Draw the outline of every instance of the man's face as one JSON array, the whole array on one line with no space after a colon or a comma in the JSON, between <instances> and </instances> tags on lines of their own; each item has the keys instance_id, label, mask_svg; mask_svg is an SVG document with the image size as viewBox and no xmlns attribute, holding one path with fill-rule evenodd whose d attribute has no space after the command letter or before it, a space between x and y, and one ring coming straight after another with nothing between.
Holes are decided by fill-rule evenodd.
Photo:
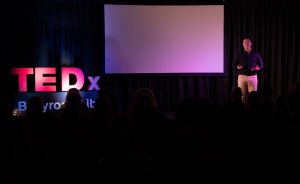
<instances>
[{"instance_id":1,"label":"man's face","mask_svg":"<svg viewBox=\"0 0 300 184\"><path fill-rule=\"evenodd\" d=\"M250 39L244 39L243 42L243 46L245 50L246 51L250 51L252 46L252 43Z\"/></svg>"}]
</instances>

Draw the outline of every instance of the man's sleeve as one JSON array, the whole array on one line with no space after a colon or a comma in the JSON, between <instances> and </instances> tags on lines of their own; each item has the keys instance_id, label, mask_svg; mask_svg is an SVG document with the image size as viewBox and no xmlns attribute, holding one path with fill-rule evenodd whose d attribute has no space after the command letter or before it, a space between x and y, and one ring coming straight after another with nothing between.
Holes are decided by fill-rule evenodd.
<instances>
[{"instance_id":1,"label":"man's sleeve","mask_svg":"<svg viewBox=\"0 0 300 184\"><path fill-rule=\"evenodd\" d=\"M257 53L257 64L260 68L261 70L264 66L264 64L259 53Z\"/></svg>"}]
</instances>

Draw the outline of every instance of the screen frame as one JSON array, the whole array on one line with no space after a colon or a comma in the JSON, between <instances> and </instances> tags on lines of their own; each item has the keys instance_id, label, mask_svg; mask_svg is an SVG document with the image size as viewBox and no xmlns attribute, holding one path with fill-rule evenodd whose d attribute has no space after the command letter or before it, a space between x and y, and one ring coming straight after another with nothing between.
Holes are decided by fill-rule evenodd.
<instances>
[{"instance_id":1,"label":"screen frame","mask_svg":"<svg viewBox=\"0 0 300 184\"><path fill-rule=\"evenodd\" d=\"M218 76L216 77L228 76L228 69L229 69L227 57L227 40L225 36L227 34L225 33L226 27L226 17L225 19L226 11L226 3L222 0L202 1L201 3L201 0L196 2L192 1L188 1L184 2L179 1L177 2L175 1L172 3L161 1L153 2L137 2L139 3L132 1L109 1L107 0L103 2L102 7L102 30L101 30L103 37L103 44L102 42L103 49L101 73L105 76L109 77L110 76L137 76L148 77L171 76L183 76L187 77L200 76L213 76L211 77ZM223 72L215 73L214 72L208 73L173 73L106 73L105 68L105 20L104 13L105 5L137 5L148 6L146 5L155 6L172 6L176 5L181 6L188 5L186 6L196 5L194 6L209 5L222 5L223 7L223 20Z\"/></svg>"}]
</instances>

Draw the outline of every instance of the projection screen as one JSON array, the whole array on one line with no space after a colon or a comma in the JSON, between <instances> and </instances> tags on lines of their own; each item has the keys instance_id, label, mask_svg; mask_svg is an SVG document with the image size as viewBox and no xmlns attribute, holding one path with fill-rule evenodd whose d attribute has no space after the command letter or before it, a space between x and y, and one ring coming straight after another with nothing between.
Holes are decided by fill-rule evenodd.
<instances>
[{"instance_id":1,"label":"projection screen","mask_svg":"<svg viewBox=\"0 0 300 184\"><path fill-rule=\"evenodd\" d=\"M126 5L104 4L105 56L104 68L106 74L163 74L167 73L184 74L224 74L224 5Z\"/></svg>"}]
</instances>

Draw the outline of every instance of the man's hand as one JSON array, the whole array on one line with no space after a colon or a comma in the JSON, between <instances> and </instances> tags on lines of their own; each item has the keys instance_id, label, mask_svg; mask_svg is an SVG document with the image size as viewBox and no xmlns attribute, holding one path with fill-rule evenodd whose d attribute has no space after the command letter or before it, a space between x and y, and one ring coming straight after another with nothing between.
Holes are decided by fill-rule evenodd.
<instances>
[{"instance_id":1,"label":"man's hand","mask_svg":"<svg viewBox=\"0 0 300 184\"><path fill-rule=\"evenodd\" d=\"M244 67L242 65L238 64L237 67L237 69L242 69Z\"/></svg>"},{"instance_id":2,"label":"man's hand","mask_svg":"<svg viewBox=\"0 0 300 184\"><path fill-rule=\"evenodd\" d=\"M260 69L260 68L257 64L256 67L252 68L251 67L251 71L259 71Z\"/></svg>"}]
</instances>

